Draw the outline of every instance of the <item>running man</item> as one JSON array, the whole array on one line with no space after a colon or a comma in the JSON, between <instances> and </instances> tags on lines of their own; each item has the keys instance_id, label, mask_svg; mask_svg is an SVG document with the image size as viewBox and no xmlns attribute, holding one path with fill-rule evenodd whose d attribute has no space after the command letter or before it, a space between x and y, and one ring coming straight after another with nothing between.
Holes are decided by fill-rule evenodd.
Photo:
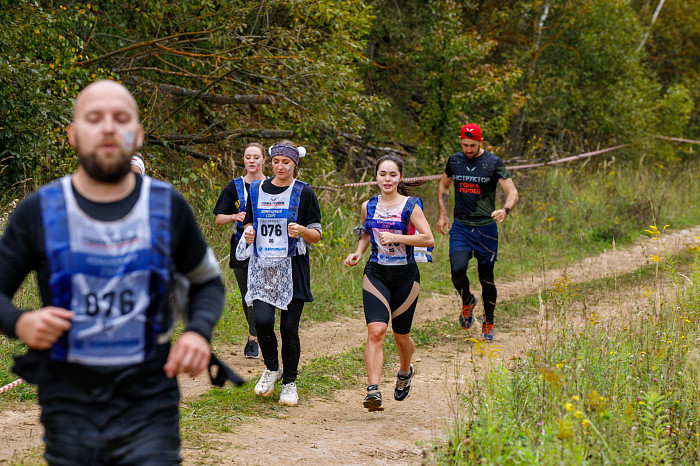
<instances>
[{"instance_id":1,"label":"running man","mask_svg":"<svg viewBox=\"0 0 700 466\"><path fill-rule=\"evenodd\" d=\"M18 337L31 348L26 356L18 358L14 371L37 386L48 464L83 465L110 464L168 465L180 463L179 392L176 375L183 373L195 376L207 368L211 358L209 338L223 307L224 293L219 267L185 199L168 184L134 174L130 168L131 157L143 142L144 132L139 120L136 101L126 88L116 82L104 80L89 84L75 99L72 123L68 127L69 142L78 154L78 171L39 189L17 207L0 242L0 330L10 337ZM171 347L170 335L176 319L168 302L175 272L185 275L191 284L186 328ZM10 301L30 270L36 270L43 308L29 311L17 309Z\"/></svg>"},{"instance_id":2,"label":"running man","mask_svg":"<svg viewBox=\"0 0 700 466\"><path fill-rule=\"evenodd\" d=\"M482 298L484 306L484 317L482 321L482 339L491 342L494 336L494 312L497 299L497 291L494 280L494 270L498 249L498 236L497 223L502 223L518 202L519 196L510 175L501 159L481 147L482 135L480 127L474 123L462 126L460 133L461 151L450 156L438 187L439 218L436 225L439 233L445 235L448 222L447 211L450 184L455 180L455 196L454 221L450 230L449 251L452 281L462 300L462 309L459 319L461 327L468 330L473 324L473 313L477 300L475 295L470 292L470 285L467 275L468 261L473 255L477 259L479 280L482 287ZM504 206L495 210L496 186L501 186L506 195Z\"/></svg>"}]
</instances>

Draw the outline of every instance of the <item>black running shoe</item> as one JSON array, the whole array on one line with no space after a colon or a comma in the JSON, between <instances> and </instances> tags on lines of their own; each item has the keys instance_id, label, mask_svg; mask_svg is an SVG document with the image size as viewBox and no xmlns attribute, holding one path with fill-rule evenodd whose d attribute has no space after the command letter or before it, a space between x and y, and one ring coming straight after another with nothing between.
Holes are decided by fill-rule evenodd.
<instances>
[{"instance_id":1,"label":"black running shoe","mask_svg":"<svg viewBox=\"0 0 700 466\"><path fill-rule=\"evenodd\" d=\"M256 340L248 340L244 348L244 354L246 358L259 358L259 346Z\"/></svg>"},{"instance_id":2,"label":"black running shoe","mask_svg":"<svg viewBox=\"0 0 700 466\"><path fill-rule=\"evenodd\" d=\"M374 384L367 387L367 394L364 400L363 404L370 412L377 411L383 411L382 400L381 394L378 389L378 385Z\"/></svg>"},{"instance_id":3,"label":"black running shoe","mask_svg":"<svg viewBox=\"0 0 700 466\"><path fill-rule=\"evenodd\" d=\"M413 366L411 363L410 367L410 371L409 375L403 376L397 373L397 380L394 392L394 397L396 401L401 401L408 397L410 393L411 387L411 383L414 372Z\"/></svg>"}]
</instances>

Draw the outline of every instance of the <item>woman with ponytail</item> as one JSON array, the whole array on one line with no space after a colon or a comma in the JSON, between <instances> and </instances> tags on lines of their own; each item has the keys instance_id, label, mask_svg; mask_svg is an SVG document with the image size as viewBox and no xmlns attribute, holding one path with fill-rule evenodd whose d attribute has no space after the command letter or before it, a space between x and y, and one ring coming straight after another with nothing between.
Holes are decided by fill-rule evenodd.
<instances>
[{"instance_id":1,"label":"woman with ponytail","mask_svg":"<svg viewBox=\"0 0 700 466\"><path fill-rule=\"evenodd\" d=\"M307 244L320 242L321 236L321 213L317 198L311 187L297 179L299 159L306 154L305 149L285 140L272 145L269 150L274 177L263 181L253 181L250 188L250 201L246 207L244 242L239 243L237 254L239 258L249 254L248 291L245 299L248 304L253 306L258 339L266 368L255 386L254 394L267 397L273 394L277 381L283 380L279 403L289 406L296 406L298 402L296 382L300 353L299 324L304 303L313 301L310 286L310 268ZM280 332L282 340L281 356L282 368L278 356L278 344L274 329L276 308L280 308Z\"/></svg>"},{"instance_id":2,"label":"woman with ponytail","mask_svg":"<svg viewBox=\"0 0 700 466\"><path fill-rule=\"evenodd\" d=\"M245 213L250 185L254 180L265 180L262 168L266 159L263 146L258 143L250 143L244 149L243 160L246 173L242 176L236 178L229 182L219 197L213 211L216 216L216 225L224 225L233 224L233 233L231 239L231 251L230 266L233 270L238 285L242 300L242 306L247 323L249 335L244 350L244 356L248 358L258 358L259 354L253 309L245 303L245 296L247 292L248 259L240 261L235 258L235 249L243 234Z\"/></svg>"},{"instance_id":3,"label":"woman with ponytail","mask_svg":"<svg viewBox=\"0 0 700 466\"><path fill-rule=\"evenodd\" d=\"M414 247L432 247L434 243L433 235L423 212L419 198L410 196L403 182L404 162L399 156L387 155L378 160L375 169L376 180L381 194L363 203L361 209L363 229L356 251L345 258L345 266L354 266L358 263L366 249L371 245L371 256L365 266L363 281L363 303L368 332L365 354L365 361L369 384L363 404L369 411L383 411L381 394L378 387L383 365L383 354L382 347L390 319L400 359L400 366L394 391L394 399L401 402L409 395L414 371L411 362L415 347L410 332L419 292L420 276L414 255Z\"/></svg>"}]
</instances>

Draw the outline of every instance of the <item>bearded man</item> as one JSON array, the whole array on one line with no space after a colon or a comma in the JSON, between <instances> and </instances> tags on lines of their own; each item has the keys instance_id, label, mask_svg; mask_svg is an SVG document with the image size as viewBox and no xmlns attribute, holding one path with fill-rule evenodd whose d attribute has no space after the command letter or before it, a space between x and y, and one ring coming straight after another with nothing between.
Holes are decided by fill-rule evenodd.
<instances>
[{"instance_id":1,"label":"bearded man","mask_svg":"<svg viewBox=\"0 0 700 466\"><path fill-rule=\"evenodd\" d=\"M184 373L194 376L207 368L211 357L209 339L223 307L224 290L218 265L202 235L186 200L168 184L131 172L131 158L145 138L135 99L125 87L113 81L103 80L88 85L75 99L72 121L68 127L69 142L78 155L78 171L43 187L26 198L13 213L0 243L0 328L7 336L21 339L29 348L27 355L16 359L15 372L37 386L48 464L55 465L140 464L179 464L179 389L174 375ZM184 331L171 346L170 334L177 320L168 302L176 272L190 279L189 308ZM43 307L36 310L20 310L10 301L28 273L35 269Z\"/></svg>"}]
</instances>

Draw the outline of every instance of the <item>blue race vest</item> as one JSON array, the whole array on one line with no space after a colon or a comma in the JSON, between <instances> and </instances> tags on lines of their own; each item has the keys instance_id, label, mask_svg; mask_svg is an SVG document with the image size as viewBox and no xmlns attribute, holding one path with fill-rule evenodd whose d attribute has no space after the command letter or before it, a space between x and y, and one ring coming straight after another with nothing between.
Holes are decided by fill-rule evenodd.
<instances>
[{"instance_id":1,"label":"blue race vest","mask_svg":"<svg viewBox=\"0 0 700 466\"><path fill-rule=\"evenodd\" d=\"M379 196L375 196L367 202L367 213L364 226L370 237L371 245L371 255L369 260L384 265L402 265L415 262L413 246L397 243L382 246L379 242L379 233L386 232L401 234L408 234L411 214L419 198L412 196L407 198L401 210L397 210L400 205L393 209L389 209L382 213L378 212L378 204Z\"/></svg>"},{"instance_id":2,"label":"blue race vest","mask_svg":"<svg viewBox=\"0 0 700 466\"><path fill-rule=\"evenodd\" d=\"M242 176L233 180L239 202L239 208L238 213L246 211L247 191L245 188L245 183ZM244 232L244 222L236 222L236 231L235 235L236 241L239 241L242 236Z\"/></svg>"},{"instance_id":3,"label":"blue race vest","mask_svg":"<svg viewBox=\"0 0 700 466\"><path fill-rule=\"evenodd\" d=\"M296 255L296 248L297 238L288 237L287 227L288 223L296 223L301 193L307 184L295 179L293 184L280 194L272 195L262 191L262 180L255 180L251 183L250 192L250 200L254 216L253 226L256 232L254 253L258 256L274 258L291 257Z\"/></svg>"},{"instance_id":4,"label":"blue race vest","mask_svg":"<svg viewBox=\"0 0 700 466\"><path fill-rule=\"evenodd\" d=\"M144 176L139 199L129 213L118 221L102 222L91 218L79 208L72 189L71 177L67 176L39 190L47 258L50 271L49 284L52 296L52 305L74 311L71 329L54 344L51 350L51 359L95 366L113 366L139 363L153 358L159 335L167 332L172 322L168 305L171 263L171 189L169 185Z\"/></svg>"}]
</instances>

